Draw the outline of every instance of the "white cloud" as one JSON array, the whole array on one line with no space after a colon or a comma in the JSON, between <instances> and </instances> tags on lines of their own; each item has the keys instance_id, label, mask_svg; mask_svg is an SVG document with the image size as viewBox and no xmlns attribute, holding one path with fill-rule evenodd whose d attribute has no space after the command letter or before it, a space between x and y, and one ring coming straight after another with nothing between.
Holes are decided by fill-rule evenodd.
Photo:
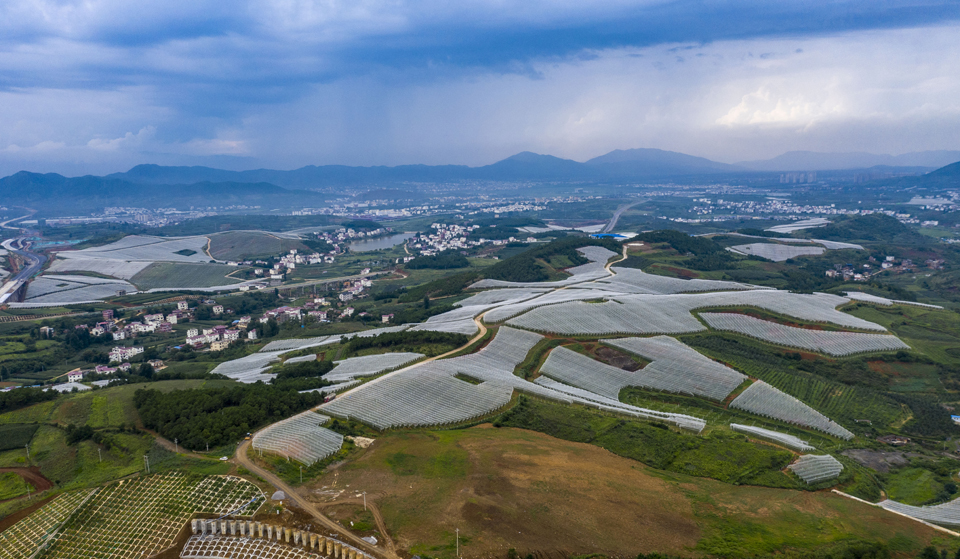
<instances>
[{"instance_id":1,"label":"white cloud","mask_svg":"<svg viewBox=\"0 0 960 559\"><path fill-rule=\"evenodd\" d=\"M234 98L229 76L243 71L250 61L217 58L214 38L191 39L124 52L86 43L74 58L58 59L56 53L70 51L70 41L33 46L35 58L0 51L0 68L6 60L20 70L50 56L57 72L82 74L89 57L108 55L111 62L152 67L157 75L136 85L116 85L99 89L43 88L0 91L0 147L0 170L25 168L115 171L146 161L185 162L191 157L246 156L250 165L290 168L308 164L488 163L524 149L582 160L619 148L658 147L729 161L769 157L791 149L898 153L928 149L960 149L960 26L916 29L856 32L827 37L720 41L704 45L682 44L588 52L574 60L531 60L529 74L504 74L486 70L413 80L405 70L382 69L359 76L290 86L281 77L313 71L325 64L322 55L305 53L267 65L272 52L255 53L254 43L241 41L276 97L255 101ZM321 25L324 18L366 17L347 13L358 6L305 16L304 26ZM190 88L210 76L226 81ZM202 44L209 44L210 57L196 55ZM298 19L298 5L281 17ZM164 75L178 75L168 83Z\"/></svg>"},{"instance_id":2,"label":"white cloud","mask_svg":"<svg viewBox=\"0 0 960 559\"><path fill-rule=\"evenodd\" d=\"M156 128L152 126L147 126L142 128L135 134L128 132L123 136L118 138L108 139L94 138L87 142L86 146L94 150L105 151L116 151L122 149L128 149L143 148L146 144L152 140L156 132Z\"/></svg>"}]
</instances>

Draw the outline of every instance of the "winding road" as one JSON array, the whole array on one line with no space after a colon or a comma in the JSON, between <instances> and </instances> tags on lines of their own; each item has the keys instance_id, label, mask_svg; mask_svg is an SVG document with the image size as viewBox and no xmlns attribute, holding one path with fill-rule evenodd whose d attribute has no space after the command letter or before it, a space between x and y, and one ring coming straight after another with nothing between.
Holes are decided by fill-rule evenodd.
<instances>
[{"instance_id":1,"label":"winding road","mask_svg":"<svg viewBox=\"0 0 960 559\"><path fill-rule=\"evenodd\" d=\"M25 283L35 274L40 272L47 260L46 255L29 252L29 244L24 236L6 240L2 244L3 248L18 255L23 259L24 263L19 272L7 280L0 288L0 303L4 303ZM8 224L31 216L36 212L32 211L26 215L0 222L0 228L19 230L20 228L11 226Z\"/></svg>"},{"instance_id":2,"label":"winding road","mask_svg":"<svg viewBox=\"0 0 960 559\"><path fill-rule=\"evenodd\" d=\"M388 534L382 531L387 549L383 549L370 544L321 513L319 509L296 490L274 474L260 467L247 457L247 451L252 441L244 441L238 447L234 458L234 462L250 471L286 494L288 499L323 526L338 534L342 540L372 555L389 559L400 559L395 550Z\"/></svg>"},{"instance_id":3,"label":"winding road","mask_svg":"<svg viewBox=\"0 0 960 559\"><path fill-rule=\"evenodd\" d=\"M390 537L379 509L368 502L380 532L384 536L383 548L372 546L323 514L316 504L309 501L294 488L272 473L262 468L246 456L252 442L248 440L239 445L234 456L233 461L285 493L291 501L321 524L341 535L345 540L375 555L389 559L399 559L394 542ZM488 330L483 322L484 312L473 319L478 329L477 334L461 347L416 363L415 365L448 357L466 349L483 338ZM619 259L610 262L605 265L607 272L612 274L611 266L627 258L627 248L625 245ZM360 501L353 499L336 501L319 505L323 507L341 503ZM373 382L401 372L408 368L405 367L377 378ZM611 224L615 224L616 217L629 206L620 209Z\"/></svg>"},{"instance_id":4,"label":"winding road","mask_svg":"<svg viewBox=\"0 0 960 559\"><path fill-rule=\"evenodd\" d=\"M311 516L319 523L341 535L347 541L372 554L389 559L400 559L396 551L395 545L388 533L380 511L375 506L371 507L373 514L383 538L384 549L367 543L321 513L318 507L309 501L294 488L272 473L264 469L248 458L247 452L251 445L251 441L244 441L238 447L234 456L233 461L285 493L298 507ZM418 364L443 358L450 356L469 347L486 335L487 329L482 320L483 314L473 318L478 328L478 333L465 344L460 347L440 355L417 362ZM394 374L400 371L396 371L380 378Z\"/></svg>"}]
</instances>

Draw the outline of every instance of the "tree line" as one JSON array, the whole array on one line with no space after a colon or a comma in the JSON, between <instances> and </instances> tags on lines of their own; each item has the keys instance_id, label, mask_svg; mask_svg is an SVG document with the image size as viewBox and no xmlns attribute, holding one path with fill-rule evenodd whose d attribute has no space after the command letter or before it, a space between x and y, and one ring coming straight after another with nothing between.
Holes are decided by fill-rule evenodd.
<instances>
[{"instance_id":1,"label":"tree line","mask_svg":"<svg viewBox=\"0 0 960 559\"><path fill-rule=\"evenodd\" d=\"M145 427L155 430L167 439L178 439L180 445L193 450L205 449L206 445L217 446L239 441L248 433L263 425L275 422L320 404L323 397L317 393L300 393L296 390L277 387L260 383L225 388L191 389L164 393L154 389L140 389L134 393L134 402Z\"/></svg>"}]
</instances>

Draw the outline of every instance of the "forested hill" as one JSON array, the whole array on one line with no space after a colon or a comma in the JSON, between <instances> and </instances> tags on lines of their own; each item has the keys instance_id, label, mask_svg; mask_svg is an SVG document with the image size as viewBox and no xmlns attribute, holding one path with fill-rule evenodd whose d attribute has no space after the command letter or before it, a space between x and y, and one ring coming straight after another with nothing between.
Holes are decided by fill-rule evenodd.
<instances>
[{"instance_id":1,"label":"forested hill","mask_svg":"<svg viewBox=\"0 0 960 559\"><path fill-rule=\"evenodd\" d=\"M326 198L315 192L287 189L267 183L221 182L200 182L192 184L156 185L134 183L114 178L91 176L69 178L55 173L41 174L22 171L13 175L0 179L0 199L9 204L42 205L45 209L53 205L81 210L113 205L132 205L149 207L168 206L182 207L215 203L219 205L274 203L288 201L292 204L297 202L302 206L305 201L321 202Z\"/></svg>"}]
</instances>

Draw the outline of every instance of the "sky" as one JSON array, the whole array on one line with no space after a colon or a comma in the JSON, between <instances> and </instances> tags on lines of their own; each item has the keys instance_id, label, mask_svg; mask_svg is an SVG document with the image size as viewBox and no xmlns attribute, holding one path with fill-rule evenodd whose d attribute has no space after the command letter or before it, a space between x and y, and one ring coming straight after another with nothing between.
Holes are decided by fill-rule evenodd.
<instances>
[{"instance_id":1,"label":"sky","mask_svg":"<svg viewBox=\"0 0 960 559\"><path fill-rule=\"evenodd\" d=\"M891 153L960 148L960 2L929 0L805 1L671 0L457 0L274 0L229 2L201 0L5 0L0 3L0 175L23 170L79 175L123 171L138 163L288 169L309 165L488 164L525 150L582 161L616 149L644 147L678 151L729 163L770 158L790 150Z\"/></svg>"}]
</instances>

